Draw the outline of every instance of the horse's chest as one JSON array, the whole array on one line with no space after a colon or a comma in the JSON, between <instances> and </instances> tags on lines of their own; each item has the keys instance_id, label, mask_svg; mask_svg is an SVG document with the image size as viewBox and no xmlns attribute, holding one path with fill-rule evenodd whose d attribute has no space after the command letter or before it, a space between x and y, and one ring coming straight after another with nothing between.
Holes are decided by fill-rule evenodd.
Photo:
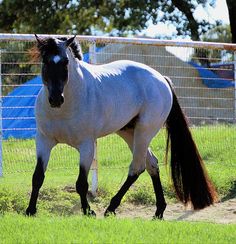
<instances>
[{"instance_id":1,"label":"horse's chest","mask_svg":"<svg viewBox=\"0 0 236 244\"><path fill-rule=\"evenodd\" d=\"M79 131L78 127L74 121L66 120L59 120L61 121L53 120L50 120L46 121L42 122L44 123L40 123L42 131L49 137L54 139L55 140L59 143L65 143L70 145L75 146L79 144Z\"/></svg>"}]
</instances>

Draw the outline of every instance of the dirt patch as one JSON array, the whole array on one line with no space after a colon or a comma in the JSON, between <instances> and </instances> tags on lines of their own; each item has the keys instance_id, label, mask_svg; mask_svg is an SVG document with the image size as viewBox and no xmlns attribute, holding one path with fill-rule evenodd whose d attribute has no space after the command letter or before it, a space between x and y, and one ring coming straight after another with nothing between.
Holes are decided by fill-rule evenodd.
<instances>
[{"instance_id":1,"label":"dirt patch","mask_svg":"<svg viewBox=\"0 0 236 244\"><path fill-rule=\"evenodd\" d=\"M170 204L168 205L164 214L164 220L195 221L202 221L218 223L223 223L225 224L232 223L236 224L236 197L227 201L221 202L209 207L199 211L192 211L189 207L185 208L182 204ZM125 203L120 206L117 210L117 217L122 218L138 218L151 219L155 212L155 206L134 205ZM105 209L96 209L98 217L102 217Z\"/></svg>"}]
</instances>

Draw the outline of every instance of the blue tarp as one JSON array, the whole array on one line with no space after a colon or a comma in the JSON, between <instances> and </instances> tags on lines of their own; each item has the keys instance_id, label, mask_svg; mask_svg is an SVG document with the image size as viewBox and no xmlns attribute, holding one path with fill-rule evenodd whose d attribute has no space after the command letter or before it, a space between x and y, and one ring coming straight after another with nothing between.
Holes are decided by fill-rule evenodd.
<instances>
[{"instance_id":1,"label":"blue tarp","mask_svg":"<svg viewBox=\"0 0 236 244\"><path fill-rule=\"evenodd\" d=\"M202 80L205 85L210 88L223 88L234 87L234 82L226 79L221 78L216 74L212 71L205 67L199 65L193 62L191 62L189 63L197 69Z\"/></svg>"},{"instance_id":2,"label":"blue tarp","mask_svg":"<svg viewBox=\"0 0 236 244\"><path fill-rule=\"evenodd\" d=\"M2 113L3 139L7 139L11 137L16 138L21 138L25 139L34 137L35 135L36 121L35 123L34 107L37 96L42 86L42 81L40 76L38 76L33 79L16 88L5 97L3 99L2 109Z\"/></svg>"}]
</instances>

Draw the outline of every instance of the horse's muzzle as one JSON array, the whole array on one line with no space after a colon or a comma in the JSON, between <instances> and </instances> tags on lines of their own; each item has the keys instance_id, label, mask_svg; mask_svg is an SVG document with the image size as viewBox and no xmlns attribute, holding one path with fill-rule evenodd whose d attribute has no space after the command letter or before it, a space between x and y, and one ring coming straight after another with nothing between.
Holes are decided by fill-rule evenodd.
<instances>
[{"instance_id":1,"label":"horse's muzzle","mask_svg":"<svg viewBox=\"0 0 236 244\"><path fill-rule=\"evenodd\" d=\"M54 108L60 108L61 106L64 102L64 97L62 93L61 95L53 97L49 97L49 102L51 107Z\"/></svg>"}]
</instances>

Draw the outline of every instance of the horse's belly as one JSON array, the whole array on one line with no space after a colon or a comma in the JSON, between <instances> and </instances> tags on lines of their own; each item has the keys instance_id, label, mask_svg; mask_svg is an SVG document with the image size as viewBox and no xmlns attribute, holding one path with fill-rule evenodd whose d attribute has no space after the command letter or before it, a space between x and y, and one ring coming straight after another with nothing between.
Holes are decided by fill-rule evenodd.
<instances>
[{"instance_id":1,"label":"horse's belly","mask_svg":"<svg viewBox=\"0 0 236 244\"><path fill-rule=\"evenodd\" d=\"M118 114L114 114L110 116L103 120L103 124L102 122L101 125L98 131L97 132L97 136L95 137L102 137L118 131L124 127L136 118L139 110L138 109L132 109L129 111L122 112Z\"/></svg>"}]
</instances>

